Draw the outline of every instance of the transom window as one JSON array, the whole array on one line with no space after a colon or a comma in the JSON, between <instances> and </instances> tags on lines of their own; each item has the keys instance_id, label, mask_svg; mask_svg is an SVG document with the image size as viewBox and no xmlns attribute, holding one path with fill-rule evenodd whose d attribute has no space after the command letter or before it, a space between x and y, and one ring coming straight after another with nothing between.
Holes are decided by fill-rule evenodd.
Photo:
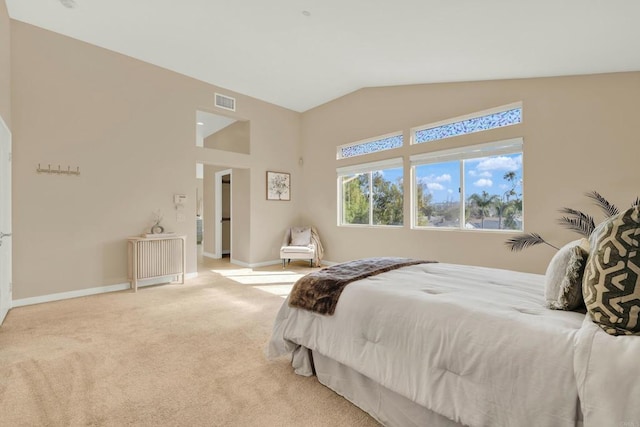
<instances>
[{"instance_id":1,"label":"transom window","mask_svg":"<svg viewBox=\"0 0 640 427\"><path fill-rule=\"evenodd\" d=\"M355 143L339 146L337 150L337 159L340 159L352 157L388 150L401 147L403 144L403 137L402 133L396 133L362 141Z\"/></svg>"},{"instance_id":2,"label":"transom window","mask_svg":"<svg viewBox=\"0 0 640 427\"><path fill-rule=\"evenodd\" d=\"M486 110L481 112L419 127L413 130L413 143L417 144L434 141L457 136L476 132L489 130L501 127L518 124L522 122L522 106L519 104L511 104L509 105L490 110Z\"/></svg>"},{"instance_id":3,"label":"transom window","mask_svg":"<svg viewBox=\"0 0 640 427\"><path fill-rule=\"evenodd\" d=\"M411 156L412 173L413 211L413 228L445 228L495 230L523 230L522 138L508 140L438 152Z\"/></svg>"},{"instance_id":4,"label":"transom window","mask_svg":"<svg viewBox=\"0 0 640 427\"><path fill-rule=\"evenodd\" d=\"M398 158L378 162L340 168L336 171L338 175L339 198L338 202L339 210L338 225L398 226L402 226L404 214L403 209L403 174L402 159Z\"/></svg>"}]
</instances>

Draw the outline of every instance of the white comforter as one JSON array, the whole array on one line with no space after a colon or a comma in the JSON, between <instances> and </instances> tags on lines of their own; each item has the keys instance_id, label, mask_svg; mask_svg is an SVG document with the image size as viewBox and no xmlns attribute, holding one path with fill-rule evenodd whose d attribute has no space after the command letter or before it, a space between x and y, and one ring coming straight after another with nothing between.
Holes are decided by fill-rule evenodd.
<instances>
[{"instance_id":1,"label":"white comforter","mask_svg":"<svg viewBox=\"0 0 640 427\"><path fill-rule=\"evenodd\" d=\"M619 427L640 427L640 336L610 336L591 321L587 315L579 332L575 357L575 369L584 420L584 427L614 426Z\"/></svg>"},{"instance_id":2,"label":"white comforter","mask_svg":"<svg viewBox=\"0 0 640 427\"><path fill-rule=\"evenodd\" d=\"M502 270L440 263L416 265L388 272L349 284L341 295L334 316L327 316L289 307L286 300L278 314L266 355L275 358L305 346L354 369L407 398L460 423L472 426L575 426L580 418L578 386L574 372L574 349L585 314L548 310L543 307L543 276ZM303 369L298 373L311 374ZM297 358L307 353L298 352Z\"/></svg>"}]
</instances>

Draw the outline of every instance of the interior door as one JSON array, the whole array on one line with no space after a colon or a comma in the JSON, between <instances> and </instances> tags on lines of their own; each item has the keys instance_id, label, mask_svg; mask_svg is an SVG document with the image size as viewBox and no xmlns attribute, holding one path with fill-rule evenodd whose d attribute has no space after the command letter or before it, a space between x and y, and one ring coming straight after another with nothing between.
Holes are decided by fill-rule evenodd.
<instances>
[{"instance_id":1,"label":"interior door","mask_svg":"<svg viewBox=\"0 0 640 427\"><path fill-rule=\"evenodd\" d=\"M11 263L12 252L11 237L11 134L3 119L0 116L0 324L2 323L8 312L11 307L12 301L12 293L11 282L12 278Z\"/></svg>"}]
</instances>

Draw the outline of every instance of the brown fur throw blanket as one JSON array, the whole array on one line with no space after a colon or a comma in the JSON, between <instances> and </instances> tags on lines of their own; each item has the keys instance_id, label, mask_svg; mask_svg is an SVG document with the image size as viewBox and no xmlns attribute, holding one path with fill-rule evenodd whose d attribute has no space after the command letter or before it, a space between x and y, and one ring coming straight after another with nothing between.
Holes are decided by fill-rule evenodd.
<instances>
[{"instance_id":1,"label":"brown fur throw blanket","mask_svg":"<svg viewBox=\"0 0 640 427\"><path fill-rule=\"evenodd\" d=\"M371 276L403 267L417 264L435 262L408 258L388 257L381 257L377 258L368 258L337 264L302 277L295 283L290 294L289 305L293 307L305 309L322 314L334 315L338 299L346 285L352 282Z\"/></svg>"}]
</instances>

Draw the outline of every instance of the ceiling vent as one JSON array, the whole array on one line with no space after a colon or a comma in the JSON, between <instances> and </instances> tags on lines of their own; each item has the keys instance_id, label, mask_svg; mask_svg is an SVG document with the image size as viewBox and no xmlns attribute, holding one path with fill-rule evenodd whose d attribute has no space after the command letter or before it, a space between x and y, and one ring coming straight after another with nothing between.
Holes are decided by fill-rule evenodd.
<instances>
[{"instance_id":1,"label":"ceiling vent","mask_svg":"<svg viewBox=\"0 0 640 427\"><path fill-rule=\"evenodd\" d=\"M215 106L221 108L232 111L236 111L236 102L235 98L234 98L216 93L215 94Z\"/></svg>"}]
</instances>

